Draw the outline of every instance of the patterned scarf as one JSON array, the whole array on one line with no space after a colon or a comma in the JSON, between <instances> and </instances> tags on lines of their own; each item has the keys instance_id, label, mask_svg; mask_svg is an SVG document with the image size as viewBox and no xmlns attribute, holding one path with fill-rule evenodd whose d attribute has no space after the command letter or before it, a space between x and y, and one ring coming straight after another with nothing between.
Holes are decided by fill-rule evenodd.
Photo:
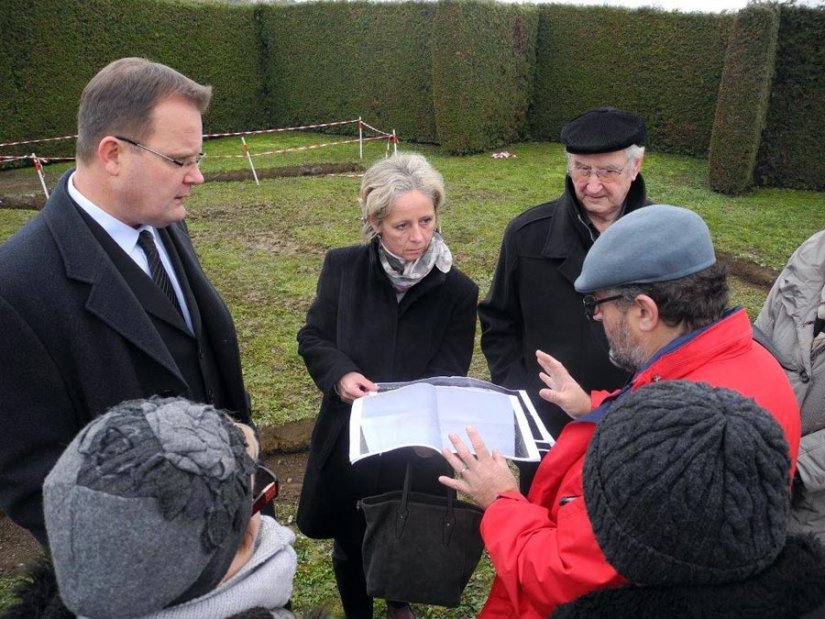
<instances>
[{"instance_id":1,"label":"patterned scarf","mask_svg":"<svg viewBox=\"0 0 825 619\"><path fill-rule=\"evenodd\" d=\"M378 252L381 263L394 289L401 296L410 288L421 281L429 274L433 267L444 273L448 273L452 265L452 255L446 243L438 232L434 232L430 242L424 253L415 261L407 262L392 253L380 242L378 248Z\"/></svg>"}]
</instances>

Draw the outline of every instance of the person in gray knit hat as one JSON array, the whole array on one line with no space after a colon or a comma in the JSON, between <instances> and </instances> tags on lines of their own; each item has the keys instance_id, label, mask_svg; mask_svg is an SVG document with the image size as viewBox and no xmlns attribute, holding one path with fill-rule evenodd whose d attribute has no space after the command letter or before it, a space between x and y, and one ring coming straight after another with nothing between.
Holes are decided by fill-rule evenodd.
<instances>
[{"instance_id":1,"label":"person in gray knit hat","mask_svg":"<svg viewBox=\"0 0 825 619\"><path fill-rule=\"evenodd\" d=\"M250 608L269 611L263 616L286 618L294 615L283 607L289 603L296 564L293 533L269 517L254 513L252 475L256 472L257 442L250 428L234 423L227 415L213 407L178 398L124 401L85 427L64 452L44 482L44 510L49 546L61 597L67 608L77 615L97 619L145 617L168 619L242 617Z\"/></svg>"},{"instance_id":2,"label":"person in gray knit hat","mask_svg":"<svg viewBox=\"0 0 825 619\"><path fill-rule=\"evenodd\" d=\"M666 381L645 386L622 399L598 425L586 453L583 475L584 501L598 542L607 559L631 585L596 591L558 608L552 617L735 617L770 618L803 616L825 602L825 549L812 537L786 538L789 509L788 476L788 444L778 423L752 400L729 390L687 381Z\"/></svg>"}]
</instances>

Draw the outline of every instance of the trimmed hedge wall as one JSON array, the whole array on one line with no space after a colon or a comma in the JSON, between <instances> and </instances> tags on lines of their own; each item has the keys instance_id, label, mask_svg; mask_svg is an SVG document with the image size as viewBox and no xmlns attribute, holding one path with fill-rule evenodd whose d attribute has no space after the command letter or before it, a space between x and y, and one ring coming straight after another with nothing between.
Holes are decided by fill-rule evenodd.
<instances>
[{"instance_id":1,"label":"trimmed hedge wall","mask_svg":"<svg viewBox=\"0 0 825 619\"><path fill-rule=\"evenodd\" d=\"M710 141L713 117L725 51L733 17L723 15L667 13L649 9L631 11L627 9L543 5L540 10L536 75L531 117L532 134L536 137L557 141L562 128L567 121L590 108L612 106L634 111L644 119L648 128L648 144L651 149L700 156L705 155Z\"/></svg>"},{"instance_id":2,"label":"trimmed hedge wall","mask_svg":"<svg viewBox=\"0 0 825 619\"><path fill-rule=\"evenodd\" d=\"M756 158L767 113L776 52L779 23L778 11L773 7L757 4L740 11L736 18L725 61L725 69L720 86L708 163L708 172L711 188L719 192L732 194L741 193L751 186Z\"/></svg>"},{"instance_id":3,"label":"trimmed hedge wall","mask_svg":"<svg viewBox=\"0 0 825 619\"><path fill-rule=\"evenodd\" d=\"M433 105L430 33L435 6L430 4L373 4L365 2L348 3L324 3L261 7L260 12L262 41L267 57L267 92L274 125L281 126L357 118L360 114L372 126L385 131L395 129L404 141L436 142Z\"/></svg>"},{"instance_id":4,"label":"trimmed hedge wall","mask_svg":"<svg viewBox=\"0 0 825 619\"><path fill-rule=\"evenodd\" d=\"M775 74L766 125L757 159L755 180L760 185L825 190L825 10L786 6L780 6L779 40L776 57Z\"/></svg>"},{"instance_id":5,"label":"trimmed hedge wall","mask_svg":"<svg viewBox=\"0 0 825 619\"><path fill-rule=\"evenodd\" d=\"M534 69L538 14L536 7L462 2L444 0L438 4L433 31L433 94L435 102L435 123L440 144L449 152L460 154L492 148L526 137L529 90Z\"/></svg>"},{"instance_id":6,"label":"trimmed hedge wall","mask_svg":"<svg viewBox=\"0 0 825 619\"><path fill-rule=\"evenodd\" d=\"M172 66L215 89L213 103L204 120L207 132L291 125L361 117L382 130L396 129L403 141L436 142L452 153L469 153L524 139L557 139L563 124L590 107L612 105L636 111L647 121L651 150L705 156L712 146L714 185L729 192L746 189L752 166L756 183L825 189L825 10L786 5L752 6L737 16L553 5L512 5L454 0L376 4L367 1L284 5L226 5L178 0L3 0L0 4L0 76L0 141L74 134L77 101L84 84L104 64L120 56L142 55ZM72 154L73 141L37 146L40 156ZM775 75L765 116L771 62L775 62ZM774 55L775 23L766 17L779 13L778 41Z\"/></svg>"},{"instance_id":7,"label":"trimmed hedge wall","mask_svg":"<svg viewBox=\"0 0 825 619\"><path fill-rule=\"evenodd\" d=\"M126 6L121 0L37 0L4 0L0 5L0 23L4 37L0 55L0 67L7 78L0 80L0 140L50 137L75 133L77 106L82 89L91 77L106 63L123 56L143 56L169 65L198 81L214 86L213 102L204 120L205 131L256 128L266 124L265 101L262 97L262 74L256 41L252 7L186 4L154 0L130 0ZM39 146L48 155L74 153L74 141Z\"/></svg>"}]
</instances>

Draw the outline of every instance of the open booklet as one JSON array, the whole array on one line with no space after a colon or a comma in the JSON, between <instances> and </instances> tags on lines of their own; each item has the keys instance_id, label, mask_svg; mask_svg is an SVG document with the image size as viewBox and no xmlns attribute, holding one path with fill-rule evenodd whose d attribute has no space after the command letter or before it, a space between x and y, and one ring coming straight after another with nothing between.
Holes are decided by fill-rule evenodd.
<instances>
[{"instance_id":1,"label":"open booklet","mask_svg":"<svg viewBox=\"0 0 825 619\"><path fill-rule=\"evenodd\" d=\"M442 448L453 448L447 434L456 433L467 443L466 426L474 426L490 450L497 449L505 458L523 461L539 461L541 451L547 451L555 442L539 418L526 392L509 390L485 381L464 377L435 377L416 381L378 384L379 391L354 400L350 422L350 459L353 463L363 458L402 447L416 446L432 448L440 452Z\"/></svg>"}]
</instances>

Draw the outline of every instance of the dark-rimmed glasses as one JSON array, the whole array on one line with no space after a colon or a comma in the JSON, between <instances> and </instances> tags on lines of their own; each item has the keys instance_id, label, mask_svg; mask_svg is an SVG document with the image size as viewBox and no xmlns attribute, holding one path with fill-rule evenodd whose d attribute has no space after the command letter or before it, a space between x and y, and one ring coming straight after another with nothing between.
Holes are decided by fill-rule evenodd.
<instances>
[{"instance_id":1,"label":"dark-rimmed glasses","mask_svg":"<svg viewBox=\"0 0 825 619\"><path fill-rule=\"evenodd\" d=\"M590 320L594 319L595 310L600 304L619 299L624 295L618 294L599 299L593 295L585 295L583 299L583 304L586 317Z\"/></svg>"},{"instance_id":2,"label":"dark-rimmed glasses","mask_svg":"<svg viewBox=\"0 0 825 619\"><path fill-rule=\"evenodd\" d=\"M258 513L270 502L278 496L279 492L279 482L276 474L261 464L257 464L254 478L252 514Z\"/></svg>"},{"instance_id":3,"label":"dark-rimmed glasses","mask_svg":"<svg viewBox=\"0 0 825 619\"><path fill-rule=\"evenodd\" d=\"M115 138L138 148L146 151L158 157L179 167L188 169L194 167L198 167L205 156L205 153L201 152L186 160L181 160L170 157L152 149L134 140L121 136L115 136Z\"/></svg>"}]
</instances>

